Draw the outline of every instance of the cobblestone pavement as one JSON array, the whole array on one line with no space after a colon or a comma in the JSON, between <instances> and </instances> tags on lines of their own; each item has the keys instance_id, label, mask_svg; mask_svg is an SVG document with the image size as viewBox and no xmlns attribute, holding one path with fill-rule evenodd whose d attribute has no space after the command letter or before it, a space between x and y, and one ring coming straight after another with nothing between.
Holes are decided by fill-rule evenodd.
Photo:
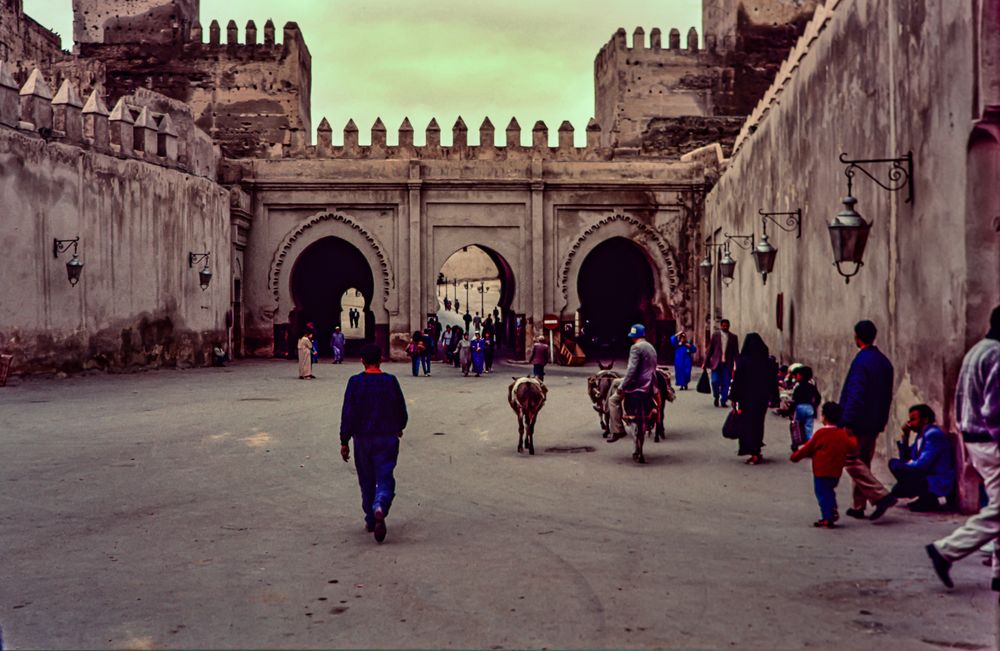
<instances>
[{"instance_id":1,"label":"cobblestone pavement","mask_svg":"<svg viewBox=\"0 0 1000 651\"><path fill-rule=\"evenodd\" d=\"M259 361L212 369L32 381L0 390L0 620L8 648L189 647L647 647L737 649L987 649L995 646L996 600L978 556L955 566L956 590L946 591L933 575L922 546L962 521L958 516L916 515L897 508L878 523L849 521L837 531L817 530L809 466L787 463L787 428L777 417L768 423L768 464L746 467L718 433L724 412L693 391L669 406L666 442L647 444L648 465L633 464L629 440L605 444L585 394L585 369L550 369L548 403L539 417L535 457L516 454L516 421L506 402L506 384L525 367L499 366L496 376L463 379L437 363L430 378L411 378L405 365L388 366L402 381L412 414L397 473L399 494L389 520L389 540L379 547L363 529L355 470L338 458L338 417L345 379L358 365L319 365L316 381L298 381L293 362ZM846 477L839 490L842 508L850 487Z\"/></svg>"}]
</instances>

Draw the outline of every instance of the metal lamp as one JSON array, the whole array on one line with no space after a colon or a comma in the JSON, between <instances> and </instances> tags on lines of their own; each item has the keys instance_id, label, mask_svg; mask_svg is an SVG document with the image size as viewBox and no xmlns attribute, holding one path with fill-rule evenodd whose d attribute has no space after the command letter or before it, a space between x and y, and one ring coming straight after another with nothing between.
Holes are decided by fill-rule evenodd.
<instances>
[{"instance_id":1,"label":"metal lamp","mask_svg":"<svg viewBox=\"0 0 1000 651\"><path fill-rule=\"evenodd\" d=\"M189 252L189 267L193 267L199 261L204 260L204 267L198 272L200 286L203 292L209 287L213 275L209 267L211 252L199 253Z\"/></svg>"},{"instance_id":2,"label":"metal lamp","mask_svg":"<svg viewBox=\"0 0 1000 651\"><path fill-rule=\"evenodd\" d=\"M60 253L67 251L72 245L73 253L71 258L66 264L66 269L68 281L70 285L75 287L78 283L81 277L84 264L79 258L78 253L78 249L80 238L79 236L72 239L54 239L53 250L54 257L58 258Z\"/></svg>"},{"instance_id":3,"label":"metal lamp","mask_svg":"<svg viewBox=\"0 0 1000 651\"><path fill-rule=\"evenodd\" d=\"M726 285L730 284L734 278L736 262L734 258L733 259L728 248L727 246L719 263L719 271L722 279Z\"/></svg>"},{"instance_id":4,"label":"metal lamp","mask_svg":"<svg viewBox=\"0 0 1000 651\"><path fill-rule=\"evenodd\" d=\"M763 284L766 285L767 275L773 271L777 252L777 249L770 244L768 240L768 236L766 230L762 235L760 241L755 248L753 255L758 272L762 275Z\"/></svg>"},{"instance_id":5,"label":"metal lamp","mask_svg":"<svg viewBox=\"0 0 1000 651\"><path fill-rule=\"evenodd\" d=\"M844 209L837 214L828 226L834 257L835 265L839 273L845 277L845 283L849 283L851 277L857 274L863 265L863 256L872 224L868 222L854 209L857 199L849 195L843 199ZM841 264L855 264L854 270L848 273L842 269Z\"/></svg>"}]
</instances>

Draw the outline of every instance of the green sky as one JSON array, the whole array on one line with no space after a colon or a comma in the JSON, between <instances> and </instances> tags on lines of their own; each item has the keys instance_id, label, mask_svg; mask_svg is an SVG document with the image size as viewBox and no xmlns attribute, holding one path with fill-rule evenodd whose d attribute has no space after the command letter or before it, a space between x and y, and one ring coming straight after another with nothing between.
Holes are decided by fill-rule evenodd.
<instances>
[{"instance_id":1,"label":"green sky","mask_svg":"<svg viewBox=\"0 0 1000 651\"><path fill-rule=\"evenodd\" d=\"M439 0L243 0L239 1L201 0L201 19L205 29L214 17L223 27L232 18L242 27L252 17L260 28L271 17L279 28L288 20L298 21L312 54L313 82L312 107L313 129L325 115L333 126L335 143L342 142L342 128L350 117L360 126L362 144L369 141L371 124L380 116L387 126L390 144L396 142L396 130L406 115L416 129L415 140L421 145L429 118L437 117L446 145L456 116L461 115L470 129L469 142L478 142L478 127L488 114L503 142L502 131L512 115L522 126L522 140L529 143L531 126L540 118L547 123L553 144L559 124L568 118L575 127L577 144L585 142L584 126L593 114L593 60L598 51L620 25L630 34L640 24L648 32L655 26L666 32L676 26L684 35L692 25L701 30L700 0L509 0L505 2L466 2ZM64 47L71 48L72 21L71 0L23 0L26 13L63 35Z\"/></svg>"}]
</instances>

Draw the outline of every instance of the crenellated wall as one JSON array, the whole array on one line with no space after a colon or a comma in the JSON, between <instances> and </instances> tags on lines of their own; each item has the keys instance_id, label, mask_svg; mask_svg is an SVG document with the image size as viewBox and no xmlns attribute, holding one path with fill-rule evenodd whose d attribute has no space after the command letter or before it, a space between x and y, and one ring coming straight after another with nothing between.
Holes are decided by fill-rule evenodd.
<instances>
[{"instance_id":1,"label":"crenellated wall","mask_svg":"<svg viewBox=\"0 0 1000 651\"><path fill-rule=\"evenodd\" d=\"M59 36L30 17L24 14L21 0L0 0L0 61L7 62L16 81L23 83L33 68L47 69L54 64L71 59L70 55L62 50L62 42Z\"/></svg>"},{"instance_id":2,"label":"crenellated wall","mask_svg":"<svg viewBox=\"0 0 1000 651\"><path fill-rule=\"evenodd\" d=\"M112 3L105 0L73 0L74 21L73 28L73 38L76 43L133 43L162 44L179 43L188 40L191 28L198 17L200 0L116 0Z\"/></svg>"},{"instance_id":3,"label":"crenellated wall","mask_svg":"<svg viewBox=\"0 0 1000 651\"><path fill-rule=\"evenodd\" d=\"M966 349L986 332L989 310L1000 302L1000 190L1000 102L980 106L989 87L974 44L986 51L996 45L1000 32L983 30L974 9L991 3L946 3L933 0L831 0L820 9L743 130L724 174L707 198L703 237L720 239L725 233L761 235L759 211L803 210L802 239L769 226L770 243L779 249L774 272L763 285L748 253L733 249L737 263L735 283L715 290L721 310L741 336L756 330L784 362L800 361L815 367L823 395L834 400L855 350L851 328L859 319L873 319L880 329L878 344L896 365L894 430L910 405L927 401L947 423L958 369ZM839 154L862 159L903 156L912 150L914 202L882 189L860 172L853 182L857 210L873 224L861 271L847 285L835 269L827 224L841 208L847 184ZM709 292L704 293L699 321L707 326ZM868 169L886 183L887 165L868 165Z\"/></svg>"},{"instance_id":4,"label":"crenellated wall","mask_svg":"<svg viewBox=\"0 0 1000 651\"><path fill-rule=\"evenodd\" d=\"M311 56L297 24L289 22L284 27L280 44L276 39L274 24L268 19L260 36L254 22L250 21L243 30L244 43L238 42L239 31L231 20L224 36L217 21L212 21L207 36L198 21L194 19L189 32L190 38L178 43L118 42L86 42L79 44L80 66L102 67L104 84L110 96L129 95L139 88L147 88L189 105L194 113L197 126L213 137L227 157L263 156L276 145L281 145L289 130L308 143L310 138ZM102 74L96 70L91 76Z\"/></svg>"},{"instance_id":5,"label":"crenellated wall","mask_svg":"<svg viewBox=\"0 0 1000 651\"><path fill-rule=\"evenodd\" d=\"M730 30L730 26L713 17L724 9L708 1L705 6L705 34L702 40L693 26L684 33L674 27L665 37L659 27L650 30L648 42L645 28L637 27L632 34L631 45L625 29L620 27L595 58L595 118L604 128L601 141L604 146L644 156L653 155L676 158L686 152L717 141L728 154L744 119L766 90L815 7L815 0L790 3L784 0L759 1L751 8L758 23L744 15L750 0L732 1L724 10L733 18L732 33L719 34L712 30Z\"/></svg>"},{"instance_id":6,"label":"crenellated wall","mask_svg":"<svg viewBox=\"0 0 1000 651\"><path fill-rule=\"evenodd\" d=\"M169 112L159 112L149 107L170 108L169 100L148 93L121 99L110 112L95 91L84 101L68 80L53 95L37 69L19 91L0 62L0 194L3 198L0 276L0 350L14 355L13 373L71 372L89 369L122 370L144 367L201 365L207 363L213 341L226 342L226 311L229 305L230 229L228 193L212 180L188 173L178 155L179 139ZM66 264L73 250L54 256L53 241L79 238L78 257L85 264L78 286L68 283ZM210 268L216 281L204 292L199 288L198 269L189 267L188 252L212 252ZM214 158L206 171L214 175Z\"/></svg>"},{"instance_id":7,"label":"crenellated wall","mask_svg":"<svg viewBox=\"0 0 1000 651\"><path fill-rule=\"evenodd\" d=\"M425 129L425 145L414 146L414 130L407 117L397 129L397 145L388 145L388 130L379 117L371 127L369 145L361 145L358 128L352 118L343 128L343 145L332 145L333 129L324 117L317 130L317 144L307 146L298 130L287 130L282 145L274 147L267 153L269 158L309 158L366 159L522 160L538 159L579 160L611 160L615 152L600 144L600 126L592 119L586 128L587 144L583 147L575 147L574 142L575 127L568 121L563 121L558 128L558 146L549 146L549 128L543 121L537 121L531 129L531 146L522 145L522 129L513 117L499 138L491 120L486 117L479 128L479 145L469 145L468 127L459 115L451 130L451 145L442 145L441 128L434 117Z\"/></svg>"}]
</instances>

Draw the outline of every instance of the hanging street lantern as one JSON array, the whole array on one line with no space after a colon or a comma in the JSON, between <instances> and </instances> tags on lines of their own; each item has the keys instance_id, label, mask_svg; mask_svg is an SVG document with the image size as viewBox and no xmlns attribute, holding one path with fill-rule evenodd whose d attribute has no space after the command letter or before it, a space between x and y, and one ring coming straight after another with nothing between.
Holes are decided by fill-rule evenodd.
<instances>
[{"instance_id":1,"label":"hanging street lantern","mask_svg":"<svg viewBox=\"0 0 1000 651\"><path fill-rule=\"evenodd\" d=\"M81 277L84 264L79 258L78 251L80 236L72 239L54 239L53 250L54 257L58 259L60 253L67 252L72 245L73 253L71 258L66 264L66 269L68 281L74 288L78 283Z\"/></svg>"},{"instance_id":2,"label":"hanging street lantern","mask_svg":"<svg viewBox=\"0 0 1000 651\"><path fill-rule=\"evenodd\" d=\"M723 255L719 262L719 268L721 277L727 286L730 284L734 278L736 262L735 260L730 254L729 248L727 246Z\"/></svg>"},{"instance_id":3,"label":"hanging street lantern","mask_svg":"<svg viewBox=\"0 0 1000 651\"><path fill-rule=\"evenodd\" d=\"M762 281L766 286L767 275L772 272L774 267L777 251L769 242L765 227L761 240L756 247L753 253L757 270L762 276Z\"/></svg>"},{"instance_id":4,"label":"hanging street lantern","mask_svg":"<svg viewBox=\"0 0 1000 651\"><path fill-rule=\"evenodd\" d=\"M203 260L205 265L198 273L200 286L203 292L209 287L213 275L209 266L211 252L199 253L189 252L189 267L193 268L196 263Z\"/></svg>"},{"instance_id":5,"label":"hanging street lantern","mask_svg":"<svg viewBox=\"0 0 1000 651\"><path fill-rule=\"evenodd\" d=\"M863 256L872 223L865 220L854 208L857 201L853 196L853 179L858 170L882 188L890 192L906 191L904 203L913 203L914 196L913 177L913 156L911 151L904 156L893 158L867 159L848 159L846 153L841 153L839 161L847 166L844 171L847 181L847 196L842 200L844 207L828 225L834 256L834 263L838 271L845 279L845 283L849 283L851 277L857 274L863 265ZM889 164L885 182L881 180L864 166L874 164ZM855 267L849 274L840 265L853 263Z\"/></svg>"},{"instance_id":6,"label":"hanging street lantern","mask_svg":"<svg viewBox=\"0 0 1000 651\"><path fill-rule=\"evenodd\" d=\"M851 277L857 274L863 265L863 257L872 224L868 222L854 209L857 199L849 195L843 199L844 209L837 214L828 226L834 257L834 263L838 271L845 279L845 283L849 283ZM853 271L847 273L841 266L841 264L855 264Z\"/></svg>"},{"instance_id":7,"label":"hanging street lantern","mask_svg":"<svg viewBox=\"0 0 1000 651\"><path fill-rule=\"evenodd\" d=\"M710 279L712 272L714 266L711 258L711 254L709 251L699 265L699 268L703 278L707 281Z\"/></svg>"}]
</instances>

